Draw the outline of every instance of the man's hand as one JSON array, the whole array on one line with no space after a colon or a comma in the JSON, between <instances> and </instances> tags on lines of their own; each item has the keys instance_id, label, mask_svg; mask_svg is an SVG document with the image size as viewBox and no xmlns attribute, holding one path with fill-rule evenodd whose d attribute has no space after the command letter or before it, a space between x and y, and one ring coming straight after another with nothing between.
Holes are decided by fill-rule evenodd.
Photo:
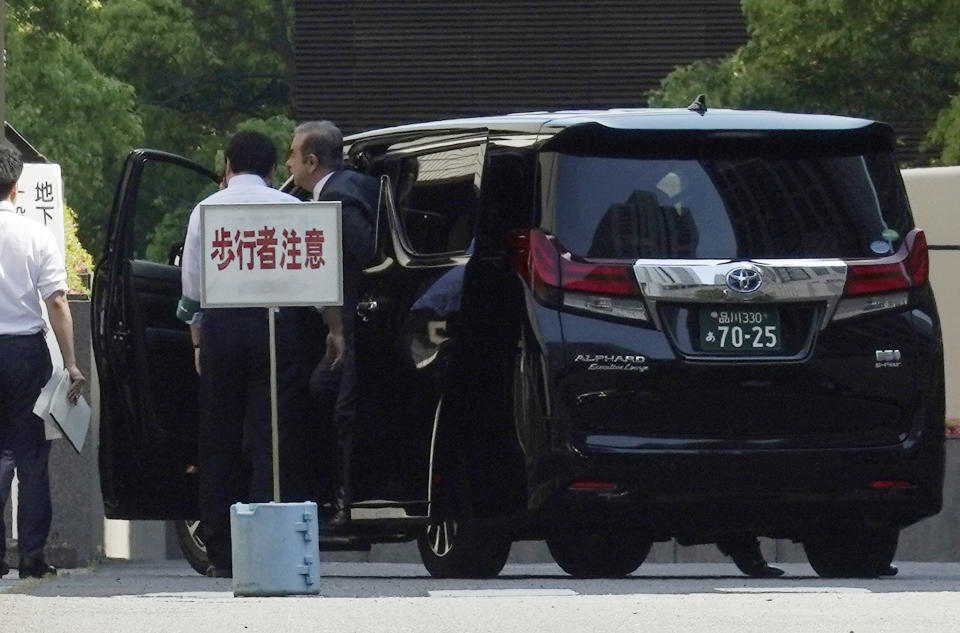
<instances>
[{"instance_id":1,"label":"man's hand","mask_svg":"<svg viewBox=\"0 0 960 633\"><path fill-rule=\"evenodd\" d=\"M58 343L65 367L71 379L71 384L67 394L70 401L75 403L78 399L86 380L82 373L77 366L74 348L74 336L72 316L66 296L63 291L56 291L45 300L50 323Z\"/></svg>"},{"instance_id":2,"label":"man's hand","mask_svg":"<svg viewBox=\"0 0 960 633\"><path fill-rule=\"evenodd\" d=\"M328 366L332 369L336 369L342 365L346 352L345 339L342 332L329 332L326 338L326 350L323 358L320 364Z\"/></svg>"},{"instance_id":3,"label":"man's hand","mask_svg":"<svg viewBox=\"0 0 960 633\"><path fill-rule=\"evenodd\" d=\"M195 321L190 326L191 339L194 350L194 364L195 370L198 376L201 375L200 349L202 336L201 326Z\"/></svg>"},{"instance_id":4,"label":"man's hand","mask_svg":"<svg viewBox=\"0 0 960 633\"><path fill-rule=\"evenodd\" d=\"M86 382L85 377L76 365L72 364L65 368L69 375L71 380L71 384L67 394L69 399L72 403L76 403L81 393L83 387Z\"/></svg>"},{"instance_id":5,"label":"man's hand","mask_svg":"<svg viewBox=\"0 0 960 633\"><path fill-rule=\"evenodd\" d=\"M323 319L328 328L328 332L326 340L326 350L323 358L320 363L333 369L336 369L342 365L346 351L346 346L341 308L334 306L330 306L325 309L322 314Z\"/></svg>"}]
</instances>

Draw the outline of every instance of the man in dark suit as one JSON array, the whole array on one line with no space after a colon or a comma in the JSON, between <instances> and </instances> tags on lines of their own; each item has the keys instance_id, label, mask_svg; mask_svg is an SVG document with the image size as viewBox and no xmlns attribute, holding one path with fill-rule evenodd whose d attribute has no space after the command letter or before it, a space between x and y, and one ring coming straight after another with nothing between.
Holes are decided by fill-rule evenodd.
<instances>
[{"instance_id":1,"label":"man in dark suit","mask_svg":"<svg viewBox=\"0 0 960 633\"><path fill-rule=\"evenodd\" d=\"M315 121L302 124L295 129L287 165L296 184L312 194L312 200L342 202L343 282L343 306L324 308L323 318L328 328L325 355L310 378L310 390L322 415L329 416L331 411L337 433L339 486L338 495L338 510L329 523L334 529L350 521L350 505L353 501L354 481L351 468L357 427L358 390L354 340L354 326L362 270L374 254L379 190L378 181L368 176L342 168L343 143L341 131L329 121Z\"/></svg>"}]
</instances>

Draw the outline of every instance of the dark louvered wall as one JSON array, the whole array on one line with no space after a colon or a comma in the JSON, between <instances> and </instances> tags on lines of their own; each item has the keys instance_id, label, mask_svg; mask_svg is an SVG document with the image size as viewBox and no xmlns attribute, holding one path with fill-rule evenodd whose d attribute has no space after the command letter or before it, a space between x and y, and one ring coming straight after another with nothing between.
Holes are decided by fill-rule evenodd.
<instances>
[{"instance_id":1,"label":"dark louvered wall","mask_svg":"<svg viewBox=\"0 0 960 633\"><path fill-rule=\"evenodd\" d=\"M296 1L296 101L298 119L330 118L348 132L409 122L458 116L559 108L643 106L643 95L675 67L697 59L722 57L746 41L745 25L738 0L562 0L497 1L361 0L330 2L302 0Z\"/></svg>"}]
</instances>

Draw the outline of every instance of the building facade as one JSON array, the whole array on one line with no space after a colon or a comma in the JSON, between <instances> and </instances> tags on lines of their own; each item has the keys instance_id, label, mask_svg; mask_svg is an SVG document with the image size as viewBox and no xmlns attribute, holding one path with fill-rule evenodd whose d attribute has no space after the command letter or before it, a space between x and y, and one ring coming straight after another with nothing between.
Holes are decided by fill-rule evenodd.
<instances>
[{"instance_id":1,"label":"building facade","mask_svg":"<svg viewBox=\"0 0 960 633\"><path fill-rule=\"evenodd\" d=\"M328 118L338 123L346 132L439 118L572 108L644 107L646 93L675 68L698 59L724 57L748 40L739 0L523 0L345 0L337 3L300 0L295 3L296 103L298 119Z\"/></svg>"}]
</instances>

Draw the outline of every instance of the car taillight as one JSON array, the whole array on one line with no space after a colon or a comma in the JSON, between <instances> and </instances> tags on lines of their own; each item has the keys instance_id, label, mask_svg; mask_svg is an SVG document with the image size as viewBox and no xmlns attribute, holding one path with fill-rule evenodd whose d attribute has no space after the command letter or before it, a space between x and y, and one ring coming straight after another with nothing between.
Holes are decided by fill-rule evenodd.
<instances>
[{"instance_id":1,"label":"car taillight","mask_svg":"<svg viewBox=\"0 0 960 633\"><path fill-rule=\"evenodd\" d=\"M869 263L849 263L846 282L843 295L850 296L886 293L923 285L927 282L929 269L929 256L925 236L922 230L916 229L908 234L899 252L892 256L883 258Z\"/></svg>"},{"instance_id":2,"label":"car taillight","mask_svg":"<svg viewBox=\"0 0 960 633\"><path fill-rule=\"evenodd\" d=\"M576 257L564 249L554 236L537 229L511 234L512 258L514 268L521 276L539 300L545 303L617 318L647 320L647 313L632 265L606 262L593 262Z\"/></svg>"},{"instance_id":3,"label":"car taillight","mask_svg":"<svg viewBox=\"0 0 960 633\"><path fill-rule=\"evenodd\" d=\"M912 487L911 482L900 480L876 480L871 482L871 487L875 490L887 490L904 489Z\"/></svg>"},{"instance_id":4,"label":"car taillight","mask_svg":"<svg viewBox=\"0 0 960 633\"><path fill-rule=\"evenodd\" d=\"M564 290L605 295L626 296L640 296L640 290L635 277L632 266L601 264L592 264L579 261L572 261L561 254L561 274L562 286Z\"/></svg>"}]
</instances>

